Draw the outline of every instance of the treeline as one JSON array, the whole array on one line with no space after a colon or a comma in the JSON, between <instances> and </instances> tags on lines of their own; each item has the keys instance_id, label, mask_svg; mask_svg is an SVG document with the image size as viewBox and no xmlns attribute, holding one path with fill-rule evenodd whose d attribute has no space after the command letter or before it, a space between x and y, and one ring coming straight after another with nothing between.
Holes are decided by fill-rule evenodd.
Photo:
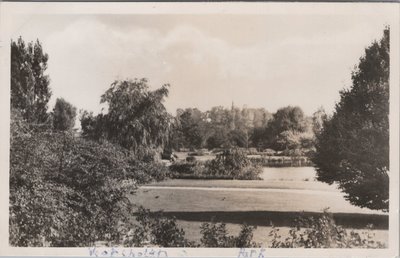
<instances>
[{"instance_id":1,"label":"treeline","mask_svg":"<svg viewBox=\"0 0 400 258\"><path fill-rule=\"evenodd\" d=\"M167 97L169 84L155 91L149 91L147 79L114 82L109 90L102 96L101 103L106 103L109 107L108 112L95 115L90 112L82 111L80 117L82 137L98 141L108 140L132 150L138 155L152 159L159 153L163 151L169 153L173 151L206 149L252 148L258 151L284 151L286 155L297 156L308 154L314 150L315 134L321 130L323 121L327 118L325 111L321 108L310 117L306 116L300 107L289 106L281 108L272 114L264 109L245 108L239 108L232 105L230 109L219 106L203 112L196 108L178 109L175 117L168 113L160 101ZM153 153L141 153L140 147L142 144L152 148ZM131 99L134 99L134 103L130 103Z\"/></svg>"},{"instance_id":2,"label":"treeline","mask_svg":"<svg viewBox=\"0 0 400 258\"><path fill-rule=\"evenodd\" d=\"M248 148L255 148L259 151L270 149L276 151L290 151L290 154L296 154L301 155L313 149L314 146L315 134L321 130L323 121L327 117L322 107L314 113L312 117L306 116L300 107L287 106L279 109L273 114L262 108L257 109L244 107L240 108L233 106L230 109L222 107L214 107L207 111L203 112L195 108L178 109L174 121L175 127L168 146L172 149L176 150L185 149L199 149L203 148L212 149L219 148L228 149L233 147Z\"/></svg>"}]
</instances>

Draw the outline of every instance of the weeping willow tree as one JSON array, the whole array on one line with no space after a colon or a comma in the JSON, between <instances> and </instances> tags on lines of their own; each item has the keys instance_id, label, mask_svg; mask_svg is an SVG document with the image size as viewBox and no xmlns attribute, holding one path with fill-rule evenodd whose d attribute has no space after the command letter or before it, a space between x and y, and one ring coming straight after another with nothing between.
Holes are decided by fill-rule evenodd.
<instances>
[{"instance_id":1,"label":"weeping willow tree","mask_svg":"<svg viewBox=\"0 0 400 258\"><path fill-rule=\"evenodd\" d=\"M102 138L128 149L141 158L148 157L154 157L154 154L160 152L167 142L170 133L172 121L172 116L167 112L163 103L169 92L169 85L167 84L153 91L149 88L147 79L136 79L130 80L116 81L112 83L110 88L101 96L101 103L107 105L109 111L105 114L101 114L96 117L86 113L81 119L83 135L98 139Z\"/></svg>"}]
</instances>

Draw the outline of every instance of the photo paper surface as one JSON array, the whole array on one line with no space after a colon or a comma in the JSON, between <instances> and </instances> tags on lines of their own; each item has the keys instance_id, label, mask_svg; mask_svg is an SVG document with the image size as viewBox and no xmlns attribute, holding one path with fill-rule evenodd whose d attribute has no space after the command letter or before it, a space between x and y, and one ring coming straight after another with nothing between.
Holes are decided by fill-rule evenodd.
<instances>
[{"instance_id":1,"label":"photo paper surface","mask_svg":"<svg viewBox=\"0 0 400 258\"><path fill-rule=\"evenodd\" d=\"M1 66L1 148L2 184L0 226L1 256L172 257L398 257L399 239L399 7L397 3L69 3L24 3L2 2L0 6Z\"/></svg>"}]
</instances>

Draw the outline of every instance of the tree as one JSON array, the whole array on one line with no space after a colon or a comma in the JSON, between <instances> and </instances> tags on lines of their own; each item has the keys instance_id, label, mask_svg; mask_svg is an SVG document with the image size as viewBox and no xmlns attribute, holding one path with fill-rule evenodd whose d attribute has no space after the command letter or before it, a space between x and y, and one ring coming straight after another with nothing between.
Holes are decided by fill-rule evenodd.
<instances>
[{"instance_id":1,"label":"tree","mask_svg":"<svg viewBox=\"0 0 400 258\"><path fill-rule=\"evenodd\" d=\"M47 68L48 55L43 52L41 43L37 40L35 43L31 42L26 45L20 36L17 42L11 40L11 106L14 108L19 109L24 119L30 122L39 123L45 123L48 117L47 110L47 105L51 95L51 91L49 85L50 81L48 75L44 74Z\"/></svg>"},{"instance_id":2,"label":"tree","mask_svg":"<svg viewBox=\"0 0 400 258\"><path fill-rule=\"evenodd\" d=\"M207 146L209 149L218 148L227 148L231 147L229 140L228 130L224 127L223 127L219 130L213 127L213 132L211 136L207 139Z\"/></svg>"},{"instance_id":3,"label":"tree","mask_svg":"<svg viewBox=\"0 0 400 258\"><path fill-rule=\"evenodd\" d=\"M273 114L273 118L269 122L267 126L264 131L258 131L258 136L253 138L255 139L263 135L264 139L264 143L267 147L272 148L276 150L284 150L292 148L300 144L288 144L291 143L295 143L290 138L296 135L296 139L302 133L306 132L308 128L308 121L300 107L287 106L279 109ZM299 142L299 139L294 140Z\"/></svg>"},{"instance_id":4,"label":"tree","mask_svg":"<svg viewBox=\"0 0 400 258\"><path fill-rule=\"evenodd\" d=\"M205 125L204 116L202 112L196 108L188 108L179 113L178 119L180 125L178 129L182 134L184 139L183 145L186 147L201 148L205 141L204 139Z\"/></svg>"},{"instance_id":5,"label":"tree","mask_svg":"<svg viewBox=\"0 0 400 258\"><path fill-rule=\"evenodd\" d=\"M248 134L246 130L242 130L237 129L230 131L228 135L230 144L233 146L242 147L242 148L247 147L248 147Z\"/></svg>"},{"instance_id":6,"label":"tree","mask_svg":"<svg viewBox=\"0 0 400 258\"><path fill-rule=\"evenodd\" d=\"M153 91L149 90L148 79L137 79L133 80L114 81L111 86L101 97L101 103L108 104L108 112L95 117L91 114L87 112L81 115L81 123L85 137L97 140L105 139L133 152L141 158L154 158L155 154L160 152L169 139L172 121L172 117L166 110L163 104L164 98L168 96L168 84L163 85L162 87Z\"/></svg>"},{"instance_id":7,"label":"tree","mask_svg":"<svg viewBox=\"0 0 400 258\"><path fill-rule=\"evenodd\" d=\"M70 130L74 127L75 123L76 113L76 107L66 101L62 98L57 98L55 106L53 110L53 127L55 130L64 131Z\"/></svg>"},{"instance_id":8,"label":"tree","mask_svg":"<svg viewBox=\"0 0 400 258\"><path fill-rule=\"evenodd\" d=\"M323 126L323 122L328 118L326 113L323 107L319 107L317 111L313 113L312 120L312 129L314 134L316 135L321 132Z\"/></svg>"},{"instance_id":9,"label":"tree","mask_svg":"<svg viewBox=\"0 0 400 258\"><path fill-rule=\"evenodd\" d=\"M300 133L295 132L291 130L287 130L280 133L276 138L276 143L277 149L283 149L281 150L290 149L296 149L300 148L301 144L300 137Z\"/></svg>"},{"instance_id":10,"label":"tree","mask_svg":"<svg viewBox=\"0 0 400 258\"><path fill-rule=\"evenodd\" d=\"M336 182L346 195L346 199L355 205L372 209L388 211L389 207L389 95L389 28L385 28L382 40L373 42L365 51L365 55L360 58L359 64L352 75L352 88L340 92L341 98L331 119L324 122L322 133L317 136L316 153L313 159L317 169L317 179L330 184Z\"/></svg>"},{"instance_id":11,"label":"tree","mask_svg":"<svg viewBox=\"0 0 400 258\"><path fill-rule=\"evenodd\" d=\"M283 108L278 109L274 115L273 113L273 118L270 122L269 127L270 125L277 135L285 131L290 131L288 130L295 131L303 132L306 130L305 117L303 112L301 108L297 107L288 106Z\"/></svg>"}]
</instances>

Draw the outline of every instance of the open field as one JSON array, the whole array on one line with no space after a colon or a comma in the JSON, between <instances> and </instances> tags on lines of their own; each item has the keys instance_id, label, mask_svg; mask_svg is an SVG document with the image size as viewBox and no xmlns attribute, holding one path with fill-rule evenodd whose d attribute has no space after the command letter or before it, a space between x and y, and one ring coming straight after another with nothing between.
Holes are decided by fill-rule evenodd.
<instances>
[{"instance_id":1,"label":"open field","mask_svg":"<svg viewBox=\"0 0 400 258\"><path fill-rule=\"evenodd\" d=\"M227 223L228 230L233 234L237 234L240 229L240 224L246 223L257 227L254 233L254 240L261 243L268 242L268 235L272 224L280 228L282 233L287 233L294 219L301 215L306 216L318 216L326 207L333 214L336 223L346 228L363 231L369 224L373 224L376 240L387 243L388 233L388 215L382 212L354 206L345 200L343 195L335 186L315 181L315 170L311 167L304 167L300 168L265 168L261 177L265 180L198 180L174 179L142 186L130 198L135 204L143 206L153 211L164 210L164 215L176 218L190 240L200 240L200 223L212 221Z\"/></svg>"},{"instance_id":2,"label":"open field","mask_svg":"<svg viewBox=\"0 0 400 258\"><path fill-rule=\"evenodd\" d=\"M335 186L319 182L314 180L315 174L314 167L302 167L300 168L265 168L261 176L265 180L200 180L174 179L142 186L132 198L135 202L153 210L161 209L167 211L286 211L297 212L301 211L314 212L319 212L328 207L332 213L351 213L384 214L381 212L360 208L352 205L344 199L343 195Z\"/></svg>"},{"instance_id":3,"label":"open field","mask_svg":"<svg viewBox=\"0 0 400 258\"><path fill-rule=\"evenodd\" d=\"M342 194L338 192L315 190L287 189L255 188L233 188L201 187L174 187L152 186L145 186L137 190L136 194L131 197L134 203L141 205L152 210L177 211L185 212L222 211L268 211L299 212L303 211L312 212L322 212L323 209L328 208L331 212L338 213L384 214L383 213L353 206L344 200ZM307 198L307 202L303 201Z\"/></svg>"}]
</instances>

